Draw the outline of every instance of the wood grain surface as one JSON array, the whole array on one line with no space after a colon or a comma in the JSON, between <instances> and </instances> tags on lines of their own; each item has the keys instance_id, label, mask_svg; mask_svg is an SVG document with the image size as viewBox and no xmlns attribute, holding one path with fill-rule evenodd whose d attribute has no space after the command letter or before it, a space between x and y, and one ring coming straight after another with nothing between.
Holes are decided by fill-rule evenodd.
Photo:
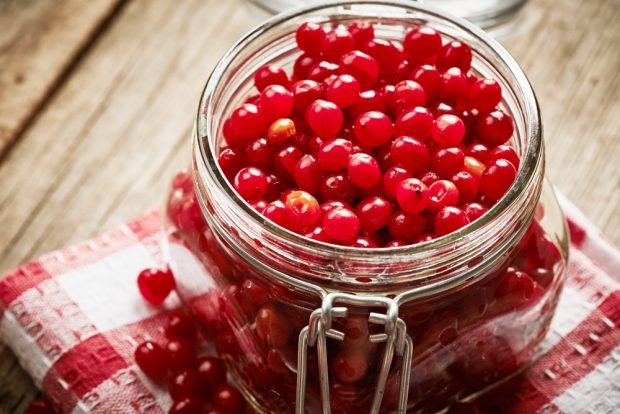
<instances>
[{"instance_id":1,"label":"wood grain surface","mask_svg":"<svg viewBox=\"0 0 620 414\"><path fill-rule=\"evenodd\" d=\"M121 7L113 0L88 2L58 0L55 7L68 11L81 7L79 28L51 19L32 50L32 43L18 40L40 21L47 21L52 11L44 0L0 0L0 28L9 27L11 33L0 32L0 275L27 259L85 238L116 225L163 201L169 177L189 160L191 126L200 91L218 57L260 19L239 0L186 0L178 2L159 0L129 0ZM548 173L553 183L584 211L612 241L620 245L620 59L620 0L569 1L531 0L516 31L503 42L523 66L537 92L542 108L548 156ZM0 346L0 413L21 413L37 392L8 349ZM35 76L46 77L27 87L15 83L15 72ZM55 74L41 72L41 62L46 62ZM41 56L35 59L29 55L35 48ZM72 42L61 51L59 43Z\"/></svg>"}]
</instances>

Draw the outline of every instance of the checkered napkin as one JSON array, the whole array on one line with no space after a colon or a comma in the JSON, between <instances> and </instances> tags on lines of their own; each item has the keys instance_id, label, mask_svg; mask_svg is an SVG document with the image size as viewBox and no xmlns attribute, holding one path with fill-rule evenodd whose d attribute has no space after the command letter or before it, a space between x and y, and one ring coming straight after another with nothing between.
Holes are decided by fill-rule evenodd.
<instances>
[{"instance_id":1,"label":"checkered napkin","mask_svg":"<svg viewBox=\"0 0 620 414\"><path fill-rule=\"evenodd\" d=\"M82 244L49 254L26 264L4 277L0 283L0 337L15 353L38 387L65 413L166 413L172 403L165 390L146 378L134 364L132 354L136 345L146 339L162 340L166 311L179 305L179 299L172 294L161 308L149 306L141 299L135 283L137 273L144 268L161 265L163 260L159 247L161 216L156 210ZM554 320L537 359L527 371L482 399L479 406L486 412L537 413L605 413L620 412L620 259L620 253L600 237L599 232L567 200L560 200L569 219L572 244L568 279Z\"/></svg>"}]
</instances>

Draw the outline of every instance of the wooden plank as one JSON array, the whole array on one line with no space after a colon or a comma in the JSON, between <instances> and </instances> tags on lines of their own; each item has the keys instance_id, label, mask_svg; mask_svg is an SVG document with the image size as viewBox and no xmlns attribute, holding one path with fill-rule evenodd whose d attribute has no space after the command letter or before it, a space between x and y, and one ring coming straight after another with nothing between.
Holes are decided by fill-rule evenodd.
<instances>
[{"instance_id":1,"label":"wooden plank","mask_svg":"<svg viewBox=\"0 0 620 414\"><path fill-rule=\"evenodd\" d=\"M20 133L61 79L78 55L89 45L104 22L111 16L122 1L118 0L100 0L92 1L70 0L49 1L45 0L5 0L0 2L0 73L0 157L9 146L16 140Z\"/></svg>"},{"instance_id":2,"label":"wooden plank","mask_svg":"<svg viewBox=\"0 0 620 414\"><path fill-rule=\"evenodd\" d=\"M548 0L536 0L526 6L524 23L504 43L524 69L537 93L542 112L547 155L547 169L550 180L594 222L611 241L620 247L620 146L618 142L620 127L620 54L617 49L620 42L620 1L570 1L559 3Z\"/></svg>"}]
</instances>

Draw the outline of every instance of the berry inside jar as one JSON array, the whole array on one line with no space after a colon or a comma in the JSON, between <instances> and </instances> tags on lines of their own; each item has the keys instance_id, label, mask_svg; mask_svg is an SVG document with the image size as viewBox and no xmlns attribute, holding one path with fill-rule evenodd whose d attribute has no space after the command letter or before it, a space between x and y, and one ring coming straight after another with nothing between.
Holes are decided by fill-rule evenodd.
<instances>
[{"instance_id":1,"label":"berry inside jar","mask_svg":"<svg viewBox=\"0 0 620 414\"><path fill-rule=\"evenodd\" d=\"M345 23L302 21L288 36L294 43L288 64L267 63L246 74L253 90L220 113L219 129L213 130L216 168L180 172L175 178L166 207L172 260L178 292L197 318L253 409L267 413L295 413L300 332L308 325L311 313L321 306L321 297L284 281L281 274L302 280L308 274L326 291L392 297L435 278L478 272L456 288L400 304L398 313L413 344L407 402L408 412L433 412L477 392L517 371L527 362L547 330L562 283L565 258L563 248L549 224L558 207L540 182L523 192L523 207L492 235L472 237L466 227L489 216L512 187L525 162L523 144L518 142L515 118L500 80L474 70L475 47L462 40L444 35L428 24L393 22L402 29L398 37L381 37L379 27L388 23L358 18ZM370 407L386 344L370 340L385 328L368 320L381 309L351 307L344 318L335 318L333 328L343 333L341 339L327 339L331 413L363 413ZM322 409L317 352L308 349L305 412L318 414ZM380 412L389 413L397 409L403 356L396 356L389 370ZM422 248L460 230L465 235L434 255ZM220 175L228 190L217 193L200 174ZM250 224L224 215L251 207L254 215ZM420 273L407 284L398 285L400 272ZM269 226L278 228L288 239L276 239ZM337 252L321 256L305 247ZM198 263L185 267L187 251ZM224 198L237 204L218 205ZM365 261L374 261L370 272Z\"/></svg>"}]
</instances>

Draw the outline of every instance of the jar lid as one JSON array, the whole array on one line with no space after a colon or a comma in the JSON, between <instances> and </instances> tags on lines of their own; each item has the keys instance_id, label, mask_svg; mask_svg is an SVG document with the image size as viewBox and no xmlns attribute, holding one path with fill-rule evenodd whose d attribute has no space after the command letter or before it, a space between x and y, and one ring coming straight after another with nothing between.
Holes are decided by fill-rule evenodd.
<instances>
[{"instance_id":1,"label":"jar lid","mask_svg":"<svg viewBox=\"0 0 620 414\"><path fill-rule=\"evenodd\" d=\"M511 22L518 12L525 4L527 0L417 0L418 2L434 6L443 10L451 14L465 19L481 27L486 30L495 31ZM248 0L267 13L274 14L282 12L295 7L308 6L325 0Z\"/></svg>"}]
</instances>

